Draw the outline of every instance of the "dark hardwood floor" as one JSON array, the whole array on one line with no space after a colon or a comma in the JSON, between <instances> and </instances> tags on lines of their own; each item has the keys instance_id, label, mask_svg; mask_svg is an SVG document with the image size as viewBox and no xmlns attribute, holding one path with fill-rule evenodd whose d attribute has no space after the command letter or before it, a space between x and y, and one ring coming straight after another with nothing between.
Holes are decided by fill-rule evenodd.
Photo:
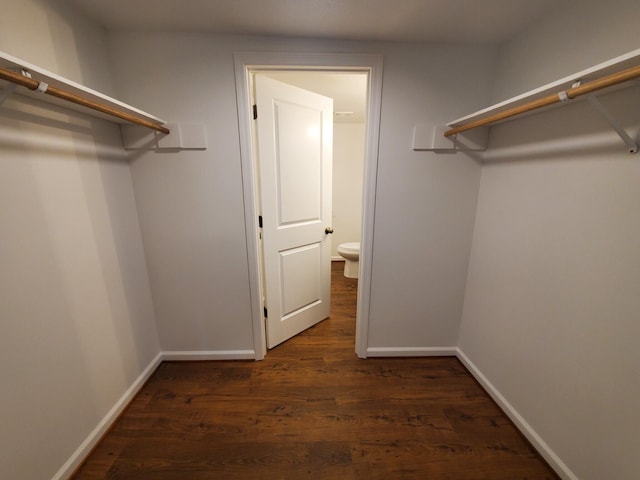
<instances>
[{"instance_id":1,"label":"dark hardwood floor","mask_svg":"<svg viewBox=\"0 0 640 480\"><path fill-rule=\"evenodd\" d=\"M269 352L264 361L163 362L109 433L75 475L74 479L293 479L431 479L472 480L487 479L554 479L559 478L549 469L457 359L449 357L420 358L358 359L354 352L356 281L341 276L342 263L335 263L332 276L332 317Z\"/></svg>"}]
</instances>

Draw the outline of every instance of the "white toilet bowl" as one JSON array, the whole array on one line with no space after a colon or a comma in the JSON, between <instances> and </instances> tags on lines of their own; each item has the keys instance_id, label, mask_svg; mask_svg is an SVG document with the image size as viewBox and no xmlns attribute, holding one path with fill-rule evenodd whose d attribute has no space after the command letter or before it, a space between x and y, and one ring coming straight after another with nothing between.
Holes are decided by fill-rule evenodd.
<instances>
[{"instance_id":1,"label":"white toilet bowl","mask_svg":"<svg viewBox=\"0 0 640 480\"><path fill-rule=\"evenodd\" d=\"M360 242L350 242L346 243L343 243L338 246L337 251L345 260L344 276L348 278L358 278L360 246Z\"/></svg>"}]
</instances>

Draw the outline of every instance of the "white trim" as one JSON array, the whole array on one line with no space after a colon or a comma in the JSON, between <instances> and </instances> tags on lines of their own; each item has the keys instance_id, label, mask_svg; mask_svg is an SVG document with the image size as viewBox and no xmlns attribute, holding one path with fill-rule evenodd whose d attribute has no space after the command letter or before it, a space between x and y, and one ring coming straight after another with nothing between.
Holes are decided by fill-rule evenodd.
<instances>
[{"instance_id":1,"label":"white trim","mask_svg":"<svg viewBox=\"0 0 640 480\"><path fill-rule=\"evenodd\" d=\"M256 359L256 354L254 350L224 350L220 351L162 351L162 361L187 361L210 360L235 360Z\"/></svg>"},{"instance_id":2,"label":"white trim","mask_svg":"<svg viewBox=\"0 0 640 480\"><path fill-rule=\"evenodd\" d=\"M240 141L240 145L247 253L255 359L261 361L266 353L266 342L260 290L260 274L257 239L257 210L254 185L256 176L254 169L250 111L250 72L262 69L272 70L276 68L327 71L358 71L367 72L369 77L363 194L363 210L356 324L356 335L355 350L359 357L366 357L368 340L369 305L370 301L375 201L382 88L382 56L362 54L285 53L284 52L234 53L234 62Z\"/></svg>"},{"instance_id":3,"label":"white trim","mask_svg":"<svg viewBox=\"0 0 640 480\"><path fill-rule=\"evenodd\" d=\"M143 386L163 360L163 354L159 352L156 356L114 405L106 415L80 445L67 461L53 477L52 480L59 480L69 478L91 452L98 443Z\"/></svg>"},{"instance_id":4,"label":"white trim","mask_svg":"<svg viewBox=\"0 0 640 480\"><path fill-rule=\"evenodd\" d=\"M457 348L457 357L464 365L510 419L540 454L562 479L567 480L578 480L578 478L560 458L555 453L550 447L498 390L466 355L460 348Z\"/></svg>"},{"instance_id":5,"label":"white trim","mask_svg":"<svg viewBox=\"0 0 640 480\"><path fill-rule=\"evenodd\" d=\"M222 351L165 351L158 353L150 363L126 391L54 476L52 480L68 479L90 453L155 371L162 361L232 360L258 359L255 350L224 350ZM366 349L367 357L456 356L510 419L554 470L565 480L578 480L578 478L497 389L459 347L370 347Z\"/></svg>"},{"instance_id":6,"label":"white trim","mask_svg":"<svg viewBox=\"0 0 640 480\"><path fill-rule=\"evenodd\" d=\"M356 354L361 358L366 358L368 346L369 318L374 229L378 159L381 113L383 70L382 56L376 56L369 60L370 73L369 78L367 113L365 129L365 160L364 164L363 209L359 262L355 341Z\"/></svg>"},{"instance_id":7,"label":"white trim","mask_svg":"<svg viewBox=\"0 0 640 480\"><path fill-rule=\"evenodd\" d=\"M114 405L54 476L51 480L60 480L69 478L82 463L100 441L105 434L138 393L160 364L164 361L186 361L209 360L232 360L255 359L256 356L254 350L225 350L223 351L166 351L160 352L156 356Z\"/></svg>"},{"instance_id":8,"label":"white trim","mask_svg":"<svg viewBox=\"0 0 640 480\"><path fill-rule=\"evenodd\" d=\"M260 261L258 252L259 248L257 234L259 230L257 217L258 213L254 189L254 179L256 175L253 163L253 146L249 120L250 100L251 89L248 68L249 59L244 60L244 55L234 54L234 61L235 74L241 161L242 186L244 203L245 231L247 250L251 320L253 332L253 341L256 354L255 360L262 360L266 353L266 335L263 322L262 303L262 298L260 286Z\"/></svg>"},{"instance_id":9,"label":"white trim","mask_svg":"<svg viewBox=\"0 0 640 480\"><path fill-rule=\"evenodd\" d=\"M556 473L564 480L578 480L578 478L522 416L507 400L459 347L368 347L367 352L367 357L402 357L455 356L462 362L472 375L498 405Z\"/></svg>"},{"instance_id":10,"label":"white trim","mask_svg":"<svg viewBox=\"0 0 640 480\"><path fill-rule=\"evenodd\" d=\"M418 357L441 356L457 356L457 347L369 347L367 350L367 357Z\"/></svg>"}]
</instances>

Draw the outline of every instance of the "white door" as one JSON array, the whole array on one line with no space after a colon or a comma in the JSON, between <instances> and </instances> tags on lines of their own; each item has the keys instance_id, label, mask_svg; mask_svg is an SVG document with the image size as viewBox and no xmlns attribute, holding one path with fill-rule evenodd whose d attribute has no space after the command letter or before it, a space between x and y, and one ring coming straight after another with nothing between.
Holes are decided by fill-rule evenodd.
<instances>
[{"instance_id":1,"label":"white door","mask_svg":"<svg viewBox=\"0 0 640 480\"><path fill-rule=\"evenodd\" d=\"M328 98L257 74L255 80L257 113L256 134L262 220L262 244L264 292L265 297L267 346L272 348L329 316L330 310L330 240L332 159L333 141L333 100Z\"/></svg>"}]
</instances>

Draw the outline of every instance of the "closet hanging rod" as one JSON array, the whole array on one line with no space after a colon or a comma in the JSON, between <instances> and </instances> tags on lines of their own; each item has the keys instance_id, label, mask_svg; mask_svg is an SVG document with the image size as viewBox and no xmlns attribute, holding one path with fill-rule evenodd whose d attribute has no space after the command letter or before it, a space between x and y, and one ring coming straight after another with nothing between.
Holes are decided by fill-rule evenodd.
<instances>
[{"instance_id":1,"label":"closet hanging rod","mask_svg":"<svg viewBox=\"0 0 640 480\"><path fill-rule=\"evenodd\" d=\"M589 94L601 89L620 84L640 77L640 66L635 66L606 76L590 82L570 88L566 90L534 100L522 105L492 115L485 118L462 124L446 131L443 136L447 137L479 127L488 125L524 113Z\"/></svg>"},{"instance_id":2,"label":"closet hanging rod","mask_svg":"<svg viewBox=\"0 0 640 480\"><path fill-rule=\"evenodd\" d=\"M75 94L28 77L20 73L0 67L0 79L2 79L27 88L34 91L38 91L100 112L109 115L114 116L132 123L146 127L165 134L169 134L170 130L162 125L146 120L93 100L87 99Z\"/></svg>"}]
</instances>

